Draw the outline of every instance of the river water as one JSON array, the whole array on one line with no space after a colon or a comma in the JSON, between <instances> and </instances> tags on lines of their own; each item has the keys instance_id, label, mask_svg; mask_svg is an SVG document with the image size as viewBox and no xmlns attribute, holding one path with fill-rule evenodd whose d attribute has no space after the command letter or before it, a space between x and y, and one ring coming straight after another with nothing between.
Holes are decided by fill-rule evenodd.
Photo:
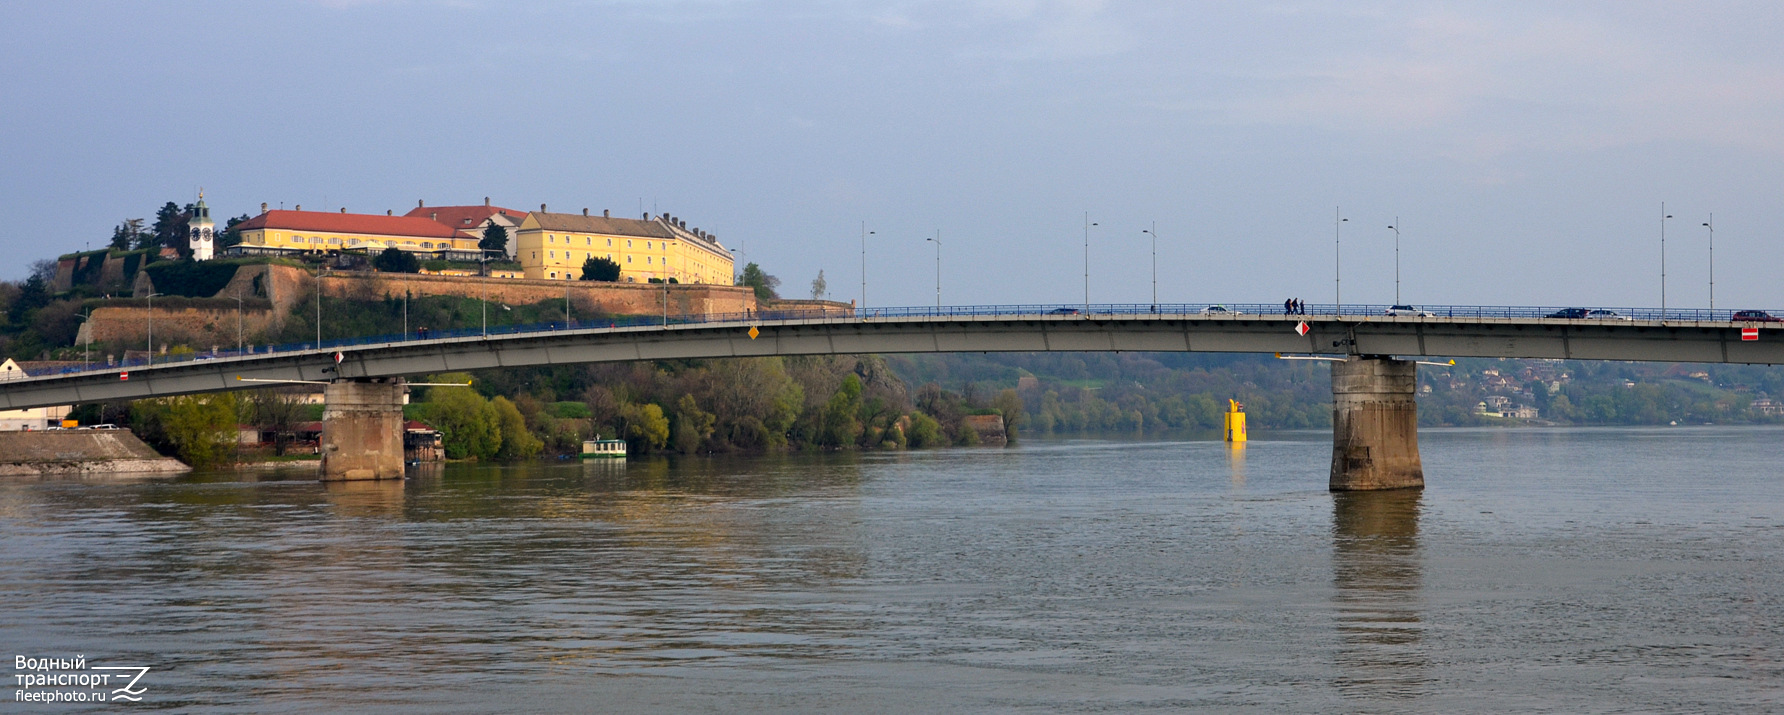
<instances>
[{"instance_id":1,"label":"river water","mask_svg":"<svg viewBox=\"0 0 1784 715\"><path fill-rule=\"evenodd\" d=\"M1709 428L1425 430L1421 436L1429 487L1421 492L1331 495L1324 489L1330 445L1326 433L1263 434L1239 451L1211 441L1033 440L1011 449L487 467L451 464L398 483L319 484L302 472L245 471L162 478L0 480L0 656L85 657L90 665L150 666L140 706L199 712L942 712L1229 710L1266 712L1779 711L1784 701L1784 429ZM8 703L18 712L58 708Z\"/></svg>"}]
</instances>

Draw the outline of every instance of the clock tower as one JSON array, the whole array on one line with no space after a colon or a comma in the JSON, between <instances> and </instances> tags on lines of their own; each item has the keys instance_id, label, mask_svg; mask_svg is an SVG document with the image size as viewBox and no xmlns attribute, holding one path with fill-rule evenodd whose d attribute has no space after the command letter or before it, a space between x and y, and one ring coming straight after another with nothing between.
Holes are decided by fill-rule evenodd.
<instances>
[{"instance_id":1,"label":"clock tower","mask_svg":"<svg viewBox=\"0 0 1784 715\"><path fill-rule=\"evenodd\" d=\"M192 258L197 261L209 260L214 257L214 247L215 243L214 224L209 215L209 210L203 199L203 192L201 188L198 200L193 209L193 215L189 220L189 242Z\"/></svg>"}]
</instances>

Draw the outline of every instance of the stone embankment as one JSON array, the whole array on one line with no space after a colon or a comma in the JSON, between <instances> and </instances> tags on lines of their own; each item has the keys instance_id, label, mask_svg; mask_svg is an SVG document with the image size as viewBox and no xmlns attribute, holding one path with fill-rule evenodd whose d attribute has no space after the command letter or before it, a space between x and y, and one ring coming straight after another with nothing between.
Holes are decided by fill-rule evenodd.
<instances>
[{"instance_id":1,"label":"stone embankment","mask_svg":"<svg viewBox=\"0 0 1784 715\"><path fill-rule=\"evenodd\" d=\"M176 473L190 471L188 466L174 459L161 456L128 430L54 430L47 431L0 432L0 476L68 475L130 473Z\"/></svg>"}]
</instances>

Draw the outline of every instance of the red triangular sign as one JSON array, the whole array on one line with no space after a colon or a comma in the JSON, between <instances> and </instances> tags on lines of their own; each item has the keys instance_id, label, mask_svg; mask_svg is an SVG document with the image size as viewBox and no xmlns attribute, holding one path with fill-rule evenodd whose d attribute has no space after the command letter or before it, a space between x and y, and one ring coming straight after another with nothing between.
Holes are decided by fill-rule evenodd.
<instances>
[{"instance_id":1,"label":"red triangular sign","mask_svg":"<svg viewBox=\"0 0 1784 715\"><path fill-rule=\"evenodd\" d=\"M1300 335L1305 336L1310 329L1310 326L1304 321L1300 321L1294 330Z\"/></svg>"}]
</instances>

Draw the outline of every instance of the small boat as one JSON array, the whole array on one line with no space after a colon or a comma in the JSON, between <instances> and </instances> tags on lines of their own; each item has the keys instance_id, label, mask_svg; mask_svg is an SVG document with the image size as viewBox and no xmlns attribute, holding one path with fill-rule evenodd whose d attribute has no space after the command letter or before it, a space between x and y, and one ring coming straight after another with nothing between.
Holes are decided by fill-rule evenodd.
<instances>
[{"instance_id":1,"label":"small boat","mask_svg":"<svg viewBox=\"0 0 1784 715\"><path fill-rule=\"evenodd\" d=\"M610 439L597 439L593 440L584 440L580 457L584 459L617 459L624 460L627 456L627 444L624 440Z\"/></svg>"}]
</instances>

